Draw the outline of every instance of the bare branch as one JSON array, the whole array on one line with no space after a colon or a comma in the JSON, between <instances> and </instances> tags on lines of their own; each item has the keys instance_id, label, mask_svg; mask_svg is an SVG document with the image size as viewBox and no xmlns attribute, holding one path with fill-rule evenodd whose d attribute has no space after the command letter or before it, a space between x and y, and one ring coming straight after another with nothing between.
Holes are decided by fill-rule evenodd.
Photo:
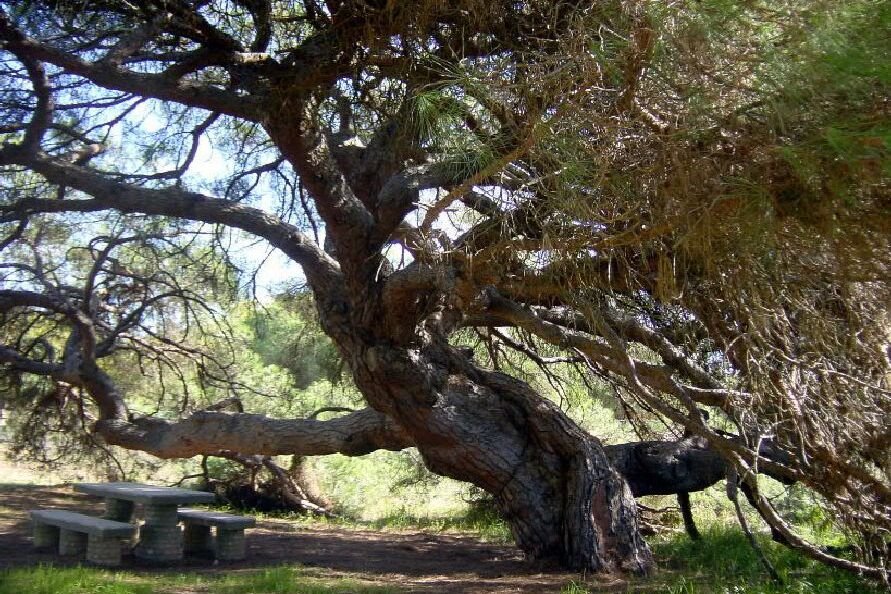
<instances>
[{"instance_id":1,"label":"bare branch","mask_svg":"<svg viewBox=\"0 0 891 594\"><path fill-rule=\"evenodd\" d=\"M89 63L70 53L58 50L28 37L13 27L5 13L0 10L0 36L6 48L20 56L53 64L69 72L83 77L102 87L179 103L250 120L258 120L262 115L261 101L218 88L194 83L161 74L148 74L122 70L111 63L103 62Z\"/></svg>"},{"instance_id":2,"label":"bare branch","mask_svg":"<svg viewBox=\"0 0 891 594\"><path fill-rule=\"evenodd\" d=\"M363 455L379 449L400 450L413 445L406 433L384 415L370 409L366 409L326 421L311 419L273 419L262 415L213 412L197 412L182 421L171 422L153 418L139 418L129 422L118 419L100 420L95 428L110 444L148 452L162 458L189 457L202 454L213 455L222 449L262 455L324 455L338 453L354 456Z\"/></svg>"},{"instance_id":3,"label":"bare branch","mask_svg":"<svg viewBox=\"0 0 891 594\"><path fill-rule=\"evenodd\" d=\"M0 207L0 222L21 219L37 212L93 212L112 209L120 211L175 216L211 223L220 223L239 228L264 238L303 266L312 282L325 286L335 286L338 265L295 227L262 210L176 188L152 189L128 185L108 180L87 169L42 156L31 159L7 152L8 162L27 164L51 182L74 188L93 196L90 200L55 200L27 198L13 204ZM4 160L0 152L0 163Z\"/></svg>"}]
</instances>

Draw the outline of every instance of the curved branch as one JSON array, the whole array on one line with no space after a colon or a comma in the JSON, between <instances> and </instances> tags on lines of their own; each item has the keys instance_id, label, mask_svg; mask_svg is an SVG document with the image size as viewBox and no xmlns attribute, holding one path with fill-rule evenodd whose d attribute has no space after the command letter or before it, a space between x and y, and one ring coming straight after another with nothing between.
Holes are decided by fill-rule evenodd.
<instances>
[{"instance_id":1,"label":"curved branch","mask_svg":"<svg viewBox=\"0 0 891 594\"><path fill-rule=\"evenodd\" d=\"M534 313L499 295L494 289L489 289L489 306L486 313L494 315L496 319L521 328L556 346L578 351L608 371L627 378L630 371L624 362L625 354L617 352L612 346L599 342L585 333L567 328L540 318ZM672 378L672 369L635 360L635 372L639 380L649 388L678 397L688 397L701 404L716 406L726 411L730 410L730 392L722 389L715 389L710 385L703 387L680 385Z\"/></svg>"},{"instance_id":2,"label":"curved branch","mask_svg":"<svg viewBox=\"0 0 891 594\"><path fill-rule=\"evenodd\" d=\"M664 363L672 367L702 388L713 390L720 390L724 387L704 369L697 365L674 344L660 333L653 330L631 315L624 315L607 307L601 307L598 311L623 339L634 341L647 347L660 356ZM544 320L566 327L594 334L595 330L583 315L571 313L557 313L541 308L535 308L536 314Z\"/></svg>"},{"instance_id":3,"label":"curved branch","mask_svg":"<svg viewBox=\"0 0 891 594\"><path fill-rule=\"evenodd\" d=\"M828 565L880 580L887 584L891 576L891 571L885 567L876 567L841 558L829 553L798 535L794 530L776 511L770 501L761 494L758 488L757 475L752 472L746 472L741 478L748 486L751 492L750 500L772 530L776 531L785 540L787 545L818 561ZM746 470L751 467L740 457L734 457L733 463L737 466Z\"/></svg>"},{"instance_id":4,"label":"curved branch","mask_svg":"<svg viewBox=\"0 0 891 594\"><path fill-rule=\"evenodd\" d=\"M42 309L63 315L71 321L73 328L71 337L72 345L78 345L83 351L82 355L90 359L94 358L96 350L97 338L92 319L79 309L68 303L62 298L56 298L52 296L23 290L14 290L0 289L0 313L14 308L35 308Z\"/></svg>"},{"instance_id":5,"label":"curved branch","mask_svg":"<svg viewBox=\"0 0 891 594\"><path fill-rule=\"evenodd\" d=\"M128 213L140 213L180 217L188 220L223 224L241 229L264 239L290 257L303 267L310 282L319 287L334 288L339 277L339 266L296 227L262 210L173 187L158 189L143 188L109 180L94 171L40 155L30 158L19 151L7 149L0 153L0 162L27 166L51 182L79 190L94 197L87 200L59 200L28 198L0 209L0 222L19 220L34 213L93 212L112 209Z\"/></svg>"},{"instance_id":6,"label":"curved branch","mask_svg":"<svg viewBox=\"0 0 891 594\"><path fill-rule=\"evenodd\" d=\"M375 241L382 242L389 238L405 217L416 205L422 190L441 187L451 183L451 175L443 168L435 168L427 165L407 169L391 176L383 185L377 197L375 215L378 225L376 231ZM425 235L424 231L419 234Z\"/></svg>"},{"instance_id":7,"label":"curved branch","mask_svg":"<svg viewBox=\"0 0 891 594\"><path fill-rule=\"evenodd\" d=\"M62 369L60 365L34 360L26 357L14 349L0 344L0 364L6 364L16 370L42 376L50 376L58 372Z\"/></svg>"},{"instance_id":8,"label":"curved branch","mask_svg":"<svg viewBox=\"0 0 891 594\"><path fill-rule=\"evenodd\" d=\"M173 101L178 103L255 121L259 120L262 113L260 100L219 88L198 84L162 74L146 74L118 69L113 62L100 61L93 63L85 61L71 53L59 50L27 36L13 26L5 12L0 9L0 38L8 50L19 56L54 64L70 73L84 78L103 87L163 100Z\"/></svg>"},{"instance_id":9,"label":"curved branch","mask_svg":"<svg viewBox=\"0 0 891 594\"><path fill-rule=\"evenodd\" d=\"M307 103L302 103L293 108L296 113L289 117L281 117L273 121L264 122L264 128L298 174L304 187L308 189L314 200L317 211L326 224L327 238L332 242L336 256L344 269L367 272L376 266L368 258L372 251L370 239L375 223L371 213L355 194L333 156L326 136L319 127L308 123L313 120L312 113L318 107ZM362 272L348 276L362 278Z\"/></svg>"},{"instance_id":10,"label":"curved branch","mask_svg":"<svg viewBox=\"0 0 891 594\"><path fill-rule=\"evenodd\" d=\"M52 121L54 106L51 87L49 83L45 67L41 62L27 55L17 55L28 72L37 100L33 116L26 128L24 138L21 145L24 150L32 153L39 150L40 143Z\"/></svg>"}]
</instances>

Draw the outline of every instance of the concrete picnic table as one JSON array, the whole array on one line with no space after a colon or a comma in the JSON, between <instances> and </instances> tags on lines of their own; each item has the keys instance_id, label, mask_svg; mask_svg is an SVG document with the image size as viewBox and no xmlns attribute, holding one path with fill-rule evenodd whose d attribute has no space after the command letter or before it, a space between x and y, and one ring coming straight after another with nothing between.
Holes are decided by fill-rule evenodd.
<instances>
[{"instance_id":1,"label":"concrete picnic table","mask_svg":"<svg viewBox=\"0 0 891 594\"><path fill-rule=\"evenodd\" d=\"M133 551L136 556L147 560L160 561L178 560L183 558L183 544L182 533L178 523L178 506L183 505L214 502L214 494L173 487L166 487L130 482L112 482L108 483L82 483L74 485L74 491L105 498L106 506L105 518L123 522L131 522L135 503L143 503L145 519L139 533L139 542Z\"/></svg>"}]
</instances>

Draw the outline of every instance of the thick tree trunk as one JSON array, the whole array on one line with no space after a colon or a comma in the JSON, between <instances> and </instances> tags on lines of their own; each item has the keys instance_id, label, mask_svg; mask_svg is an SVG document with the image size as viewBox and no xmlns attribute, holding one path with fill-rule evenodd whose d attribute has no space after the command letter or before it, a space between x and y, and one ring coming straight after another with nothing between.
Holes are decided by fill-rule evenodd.
<instances>
[{"instance_id":1,"label":"thick tree trunk","mask_svg":"<svg viewBox=\"0 0 891 594\"><path fill-rule=\"evenodd\" d=\"M499 508L510 525L518 545L533 559L552 560L572 569L599 572L617 570L645 573L652 567L652 555L639 533L636 505L626 481L612 468L600 442L577 426L557 406L535 393L528 385L504 374L483 370L473 365L460 351L434 339L422 349L408 349L378 345L364 348L352 361L357 382L370 404L396 420L416 445L431 471L475 484L493 495Z\"/></svg>"}]
</instances>

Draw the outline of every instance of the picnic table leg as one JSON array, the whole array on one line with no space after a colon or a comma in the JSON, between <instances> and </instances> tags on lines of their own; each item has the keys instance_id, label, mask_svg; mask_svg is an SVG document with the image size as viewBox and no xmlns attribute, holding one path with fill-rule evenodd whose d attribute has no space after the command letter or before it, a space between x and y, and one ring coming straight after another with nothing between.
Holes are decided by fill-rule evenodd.
<instances>
[{"instance_id":1,"label":"picnic table leg","mask_svg":"<svg viewBox=\"0 0 891 594\"><path fill-rule=\"evenodd\" d=\"M123 522L131 522L133 516L134 506L134 502L120 499L110 498L105 498L106 510L104 516L106 519Z\"/></svg>"},{"instance_id":2,"label":"picnic table leg","mask_svg":"<svg viewBox=\"0 0 891 594\"><path fill-rule=\"evenodd\" d=\"M145 515L145 521L140 531L140 540L134 552L137 557L149 560L162 561L179 560L183 558L183 548L182 533L178 524L177 505L165 504L148 504L144 505Z\"/></svg>"},{"instance_id":3,"label":"picnic table leg","mask_svg":"<svg viewBox=\"0 0 891 594\"><path fill-rule=\"evenodd\" d=\"M135 503L131 501L109 497L105 497L105 511L104 518L115 521L132 523L134 515ZM123 550L128 551L138 543L138 534L135 532L133 536L122 540L119 544Z\"/></svg>"}]
</instances>

